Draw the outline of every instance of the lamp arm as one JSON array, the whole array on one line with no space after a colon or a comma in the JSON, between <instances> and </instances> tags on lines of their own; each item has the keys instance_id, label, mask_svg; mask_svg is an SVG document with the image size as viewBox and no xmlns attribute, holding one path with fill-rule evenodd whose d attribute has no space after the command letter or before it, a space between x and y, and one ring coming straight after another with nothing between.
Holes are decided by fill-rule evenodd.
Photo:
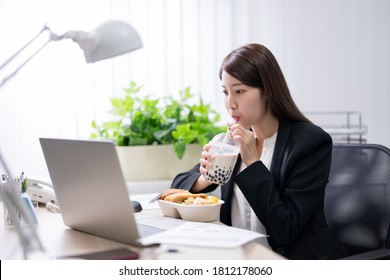
<instances>
[{"instance_id":1,"label":"lamp arm","mask_svg":"<svg viewBox=\"0 0 390 280\"><path fill-rule=\"evenodd\" d=\"M69 31L64 34L59 36L54 33L45 25L39 33L24 46L8 59L0 66L0 72L16 57L21 53L44 32L49 31L49 40L42 45L18 67L1 81L0 88L11 78L51 41L58 41L64 39L71 39L79 45L84 52L87 63L95 62L120 55L142 47L142 43L137 32L129 25L120 21L111 20L101 25L91 32L75 31ZM15 225L24 253L25 259L48 257L39 237L32 218L15 185L14 178L0 152L0 164L4 167L7 175L12 179L4 184L0 181L0 198L2 198L5 206L8 210L11 218ZM21 226L18 217L18 210L27 223L27 226Z\"/></svg>"},{"instance_id":2,"label":"lamp arm","mask_svg":"<svg viewBox=\"0 0 390 280\"><path fill-rule=\"evenodd\" d=\"M90 33L82 31L77 31L71 30L61 35L57 35L53 33L52 34L52 39L53 41L57 41L65 39L70 39L77 43L81 46L87 43L94 38L90 35Z\"/></svg>"},{"instance_id":3,"label":"lamp arm","mask_svg":"<svg viewBox=\"0 0 390 280\"><path fill-rule=\"evenodd\" d=\"M6 174L12 179L7 182L0 182L0 198L2 198L4 205L8 210L8 212L18 234L22 246L24 259L30 259L43 258L47 259L48 255L43 246L36 230L33 219L27 208L27 207L22 199L9 168L2 156L0 150L0 164L4 167ZM0 67L0 72L11 62L39 37L40 37L43 32L48 31L50 34L49 39L45 42L10 74L3 79L0 84L0 88L10 79L17 74L20 69L22 68L36 55L50 42L57 36L45 25L36 36L35 36L26 44L3 63ZM20 223L18 216L18 212L20 213L22 218L26 221L27 225L23 227Z\"/></svg>"},{"instance_id":4,"label":"lamp arm","mask_svg":"<svg viewBox=\"0 0 390 280\"><path fill-rule=\"evenodd\" d=\"M6 187L6 183L0 183L0 196L2 199L5 206L8 210L10 217L13 222L19 237L23 249L24 259L45 259L49 258L49 257L42 244L35 227L31 215L23 202L17 187L15 184L14 177L10 177L12 178L7 183L11 184ZM0 164L5 168L6 173L10 175L10 171L7 165L0 152ZM23 219L27 222L27 226L22 226L19 220L17 211L19 211Z\"/></svg>"},{"instance_id":5,"label":"lamp arm","mask_svg":"<svg viewBox=\"0 0 390 280\"><path fill-rule=\"evenodd\" d=\"M27 47L39 37L44 31L48 29L49 28L45 25L38 34L34 37L25 45L20 49L13 55L9 58L0 66L0 70L2 69L9 63L18 55Z\"/></svg>"},{"instance_id":6,"label":"lamp arm","mask_svg":"<svg viewBox=\"0 0 390 280\"><path fill-rule=\"evenodd\" d=\"M25 66L34 56L38 53L50 42L54 40L56 36L50 29L50 28L45 25L37 35L33 38L25 45L13 55L4 62L0 67L0 71L7 65L16 57L21 53L32 43L40 36L43 32L48 31L50 32L50 36L47 42L46 42L37 50L21 64L10 74L3 79L0 84L0 88L10 79L17 74L19 70Z\"/></svg>"}]
</instances>

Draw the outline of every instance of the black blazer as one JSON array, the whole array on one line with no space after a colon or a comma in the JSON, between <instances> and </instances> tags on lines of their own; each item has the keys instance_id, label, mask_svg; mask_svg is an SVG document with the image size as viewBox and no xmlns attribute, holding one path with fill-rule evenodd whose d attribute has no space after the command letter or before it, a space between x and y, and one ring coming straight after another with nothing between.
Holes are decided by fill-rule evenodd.
<instances>
[{"instance_id":1,"label":"black blazer","mask_svg":"<svg viewBox=\"0 0 390 280\"><path fill-rule=\"evenodd\" d=\"M328 259L344 257L343 250L333 237L326 222L324 214L324 193L328 178L331 163L332 145L332 139L324 130L310 123L281 120L279 126L270 172L261 161L253 163L237 175L237 171L241 163L241 157L238 158L233 174L229 181L221 187L221 197L225 202L221 208L221 221L227 225L231 225L231 212L233 189L236 182L260 221L265 227L269 236L268 241L273 250L290 259ZM199 176L199 163L189 171L177 175L173 181L172 188L190 189ZM209 192L214 190L219 186L214 184L206 188L203 192Z\"/></svg>"}]
</instances>

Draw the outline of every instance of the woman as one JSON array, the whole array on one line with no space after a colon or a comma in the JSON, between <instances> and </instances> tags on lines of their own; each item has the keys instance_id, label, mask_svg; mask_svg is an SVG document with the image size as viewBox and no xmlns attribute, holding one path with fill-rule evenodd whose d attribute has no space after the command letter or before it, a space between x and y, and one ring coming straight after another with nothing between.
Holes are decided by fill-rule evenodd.
<instances>
[{"instance_id":1,"label":"woman","mask_svg":"<svg viewBox=\"0 0 390 280\"><path fill-rule=\"evenodd\" d=\"M334 259L345 256L344 249L333 239L324 216L324 194L331 164L332 142L331 137L320 128L314 125L302 114L293 101L281 70L273 54L264 46L257 44L249 44L234 50L223 60L219 74L222 84L222 90L225 95L225 106L236 123L229 124L232 137L240 145L240 154L231 178L226 184L221 186L221 197L225 202L221 209L221 221L227 225L254 230L269 235L267 239L263 238L266 246L270 246L273 250L290 259ZM219 186L207 181L203 176L212 165L213 156L208 152L210 146L206 145L199 163L192 170L177 175L172 184L172 188L188 189L192 192L211 192Z\"/></svg>"}]
</instances>

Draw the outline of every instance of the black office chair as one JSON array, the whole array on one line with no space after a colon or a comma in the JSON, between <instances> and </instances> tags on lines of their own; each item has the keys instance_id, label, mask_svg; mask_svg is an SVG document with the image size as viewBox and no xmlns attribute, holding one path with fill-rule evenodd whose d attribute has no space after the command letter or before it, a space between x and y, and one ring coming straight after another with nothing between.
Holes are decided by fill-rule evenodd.
<instances>
[{"instance_id":1,"label":"black office chair","mask_svg":"<svg viewBox=\"0 0 390 280\"><path fill-rule=\"evenodd\" d=\"M338 240L347 246L350 256L345 259L390 259L390 149L380 145L364 144L333 144L332 162L329 179L325 194L325 216L330 227Z\"/></svg>"}]
</instances>

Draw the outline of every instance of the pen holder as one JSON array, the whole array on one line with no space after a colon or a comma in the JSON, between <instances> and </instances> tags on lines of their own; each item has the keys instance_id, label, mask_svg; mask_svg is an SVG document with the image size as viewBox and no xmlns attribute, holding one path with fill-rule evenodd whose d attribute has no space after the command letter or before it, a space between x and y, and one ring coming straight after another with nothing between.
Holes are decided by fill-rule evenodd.
<instances>
[{"instance_id":1,"label":"pen holder","mask_svg":"<svg viewBox=\"0 0 390 280\"><path fill-rule=\"evenodd\" d=\"M11 209L8 209L3 203L4 207L4 226L7 227L15 226L17 222L18 223L22 225L28 225L27 221L23 218L21 213L20 212L20 211L16 205L10 205ZM23 203L26 207L28 210L27 212L31 215L33 224L38 224L35 207L30 198L26 193L22 193L21 196ZM12 219L10 212L16 213L16 221Z\"/></svg>"},{"instance_id":2,"label":"pen holder","mask_svg":"<svg viewBox=\"0 0 390 280\"><path fill-rule=\"evenodd\" d=\"M11 216L10 212L12 212L16 213L16 217L18 221L18 223L21 223L21 216L20 211L18 211L16 207L13 205L11 205L12 209L8 209L6 205L4 204L3 203L4 209L3 211L4 215L4 226L7 227L13 226L15 225L15 221L11 218Z\"/></svg>"}]
</instances>

